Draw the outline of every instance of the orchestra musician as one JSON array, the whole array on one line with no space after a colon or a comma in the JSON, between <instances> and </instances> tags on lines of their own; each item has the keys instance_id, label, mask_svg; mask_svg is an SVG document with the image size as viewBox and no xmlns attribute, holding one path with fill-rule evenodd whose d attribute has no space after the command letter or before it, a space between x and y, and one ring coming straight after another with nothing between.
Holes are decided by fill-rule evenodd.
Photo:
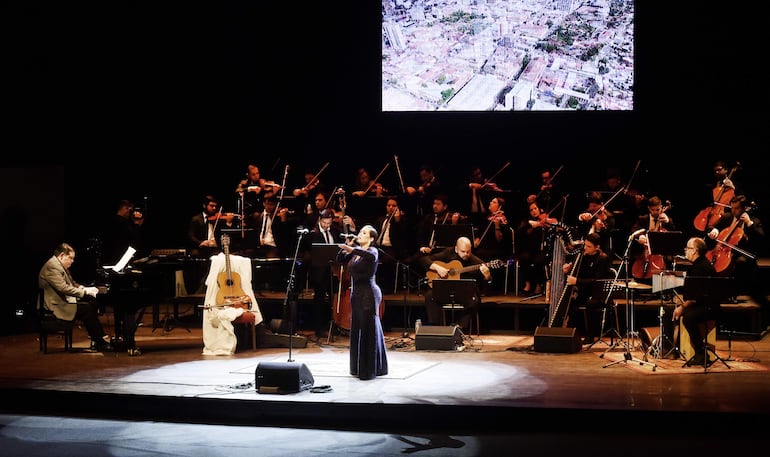
<instances>
[{"instance_id":1,"label":"orchestra musician","mask_svg":"<svg viewBox=\"0 0 770 457\"><path fill-rule=\"evenodd\" d=\"M389 192L380 182L376 182L372 180L368 172L365 168L359 168L356 172L355 180L351 194L352 196L357 197L372 196L381 197Z\"/></svg>"},{"instance_id":2,"label":"orchestra musician","mask_svg":"<svg viewBox=\"0 0 770 457\"><path fill-rule=\"evenodd\" d=\"M188 255L194 258L207 259L220 252L220 247L217 241L223 228L234 226L235 214L231 213L222 213L218 199L211 195L207 195L201 200L202 211L192 216L188 224L187 237L187 243Z\"/></svg>"},{"instance_id":3,"label":"orchestra musician","mask_svg":"<svg viewBox=\"0 0 770 457\"><path fill-rule=\"evenodd\" d=\"M459 237L454 246L447 247L433 254L422 257L420 262L424 270L435 272L438 278L449 278L449 270L446 266L457 261L463 268L478 265L478 269L470 269L460 274L460 278L467 279L475 279L478 285L476 299L471 303L465 303L462 311L457 322L461 329L468 330L471 318L475 313L480 302L480 295L483 291L487 282L492 279L491 270L480 257L472 253L472 241L466 237ZM424 294L424 300L426 311L427 325L442 325L442 303L436 303L433 299L432 289L428 289Z\"/></svg>"},{"instance_id":4,"label":"orchestra musician","mask_svg":"<svg viewBox=\"0 0 770 457\"><path fill-rule=\"evenodd\" d=\"M592 344L597 336L600 329L600 320L596 318L594 311L601 308L607 295L604 291L603 283L614 278L611 268L611 258L601 249L601 236L597 233L591 233L584 239L583 252L579 259L566 263L562 267L566 276L566 285L575 287L576 291L567 311L569 326L574 327L584 337L583 344ZM581 316L582 309L586 309Z\"/></svg>"},{"instance_id":5,"label":"orchestra musician","mask_svg":"<svg viewBox=\"0 0 770 457\"><path fill-rule=\"evenodd\" d=\"M312 169L306 169L304 172L304 182L302 187L293 189L292 193L297 200L295 207L296 211L301 211L307 214L312 213L315 203L313 200L313 196L319 192L323 192L328 195L328 187L320 180L319 175L328 165L328 162L318 173L314 173Z\"/></svg>"},{"instance_id":6,"label":"orchestra musician","mask_svg":"<svg viewBox=\"0 0 770 457\"><path fill-rule=\"evenodd\" d=\"M665 207L659 196L652 196L647 201L647 213L639 216L631 229L631 234L639 233L631 247L629 256L635 260L632 269L635 279L648 279L662 270L670 269L673 260L662 256L657 253L653 254L650 250L647 232L672 231L677 230L673 220L666 212L671 206L669 201Z\"/></svg>"},{"instance_id":7,"label":"orchestra musician","mask_svg":"<svg viewBox=\"0 0 770 457\"><path fill-rule=\"evenodd\" d=\"M432 206L436 195L445 194L441 181L438 178L432 166L425 164L419 167L420 184L415 187L409 185L406 189L408 195L416 199L415 205L416 209L416 213L418 217L431 214Z\"/></svg>"},{"instance_id":8,"label":"orchestra musician","mask_svg":"<svg viewBox=\"0 0 770 457\"><path fill-rule=\"evenodd\" d=\"M761 219L754 214L755 204L747 199L746 195L735 195L730 202L730 211L725 212L707 233L706 241L709 248L707 255L717 270L717 274L725 276L732 275L735 279L735 290L737 295L748 295L763 307L763 311L767 312L766 308L768 303L756 259L757 255L763 252L766 246L765 235Z\"/></svg>"},{"instance_id":9,"label":"orchestra musician","mask_svg":"<svg viewBox=\"0 0 770 457\"><path fill-rule=\"evenodd\" d=\"M96 287L84 286L76 282L70 274L70 268L74 262L76 253L73 247L67 243L62 243L55 248L53 254L40 269L38 276L38 287L43 291L43 306L54 314L56 318L65 321L81 320L86 328L91 342L91 349L102 352L111 352L115 350L110 343L110 337L104 330L99 319L96 302L84 300L87 296L96 297L100 290Z\"/></svg>"},{"instance_id":10,"label":"orchestra musician","mask_svg":"<svg viewBox=\"0 0 770 457\"><path fill-rule=\"evenodd\" d=\"M464 197L462 203L467 212L470 221L477 230L482 230L486 224L488 202L498 193L503 191L493 182L489 182L484 176L480 166L474 166L466 184L461 190Z\"/></svg>"},{"instance_id":11,"label":"orchestra musician","mask_svg":"<svg viewBox=\"0 0 770 457\"><path fill-rule=\"evenodd\" d=\"M241 180L236 187L235 191L239 196L238 206L239 212L245 221L250 220L254 213L263 211L263 199L277 196L281 188L281 186L271 181L269 181L261 177L259 166L250 163L247 167L246 178Z\"/></svg>"},{"instance_id":12,"label":"orchestra musician","mask_svg":"<svg viewBox=\"0 0 770 457\"><path fill-rule=\"evenodd\" d=\"M612 235L616 225L615 215L606 209L604 204L604 200L600 192L593 191L588 194L588 202L587 209L578 215L579 227L578 227L581 238L584 238L590 234L597 233L601 239L599 243L603 252L610 256L613 256Z\"/></svg>"},{"instance_id":13,"label":"orchestra musician","mask_svg":"<svg viewBox=\"0 0 770 457\"><path fill-rule=\"evenodd\" d=\"M558 222L556 218L551 218L540 206L536 198L530 198L528 202L529 217L521 222L516 229L516 257L519 263L520 277L524 282L524 286L521 291L523 295L540 294L544 290L546 281L546 235L551 226Z\"/></svg>"},{"instance_id":14,"label":"orchestra musician","mask_svg":"<svg viewBox=\"0 0 770 457\"><path fill-rule=\"evenodd\" d=\"M394 288L396 271L394 267L405 259L409 248L408 226L409 226L408 216L402 212L398 205L398 200L394 197L388 197L385 207L385 213L376 218L374 225L378 232L378 238L375 243L381 250L383 254L378 258L381 264L377 272L378 283L382 289L395 292Z\"/></svg>"}]
</instances>

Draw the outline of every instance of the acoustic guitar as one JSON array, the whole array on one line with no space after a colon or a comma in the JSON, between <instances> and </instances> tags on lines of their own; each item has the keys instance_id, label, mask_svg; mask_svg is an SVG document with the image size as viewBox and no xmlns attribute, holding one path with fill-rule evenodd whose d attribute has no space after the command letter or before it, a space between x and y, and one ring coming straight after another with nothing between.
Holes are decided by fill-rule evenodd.
<instances>
[{"instance_id":1,"label":"acoustic guitar","mask_svg":"<svg viewBox=\"0 0 770 457\"><path fill-rule=\"evenodd\" d=\"M426 272L427 282L432 288L432 281L435 279L459 279L462 273L464 273L479 270L483 264L484 265L491 269L501 268L506 263L498 259L496 259L485 263L468 266L464 268L459 260L454 260L448 263L437 261L435 263L449 270L446 277L441 277L434 271L430 270Z\"/></svg>"},{"instance_id":2,"label":"acoustic guitar","mask_svg":"<svg viewBox=\"0 0 770 457\"><path fill-rule=\"evenodd\" d=\"M217 277L217 283L219 287L216 297L216 307L237 307L246 309L250 309L251 298L242 290L240 274L231 270L229 247L230 242L229 235L225 234L221 239L225 262L226 267L224 272L220 272Z\"/></svg>"}]
</instances>

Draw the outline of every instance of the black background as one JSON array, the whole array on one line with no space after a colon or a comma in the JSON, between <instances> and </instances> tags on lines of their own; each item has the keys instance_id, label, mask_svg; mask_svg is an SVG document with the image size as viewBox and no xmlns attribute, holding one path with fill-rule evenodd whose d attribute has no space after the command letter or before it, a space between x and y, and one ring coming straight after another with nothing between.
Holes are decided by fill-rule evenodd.
<instances>
[{"instance_id":1,"label":"black background","mask_svg":"<svg viewBox=\"0 0 770 457\"><path fill-rule=\"evenodd\" d=\"M189 216L199 210L202 194L216 194L230 211L235 209L234 189L251 161L259 165L263 176L281 182L285 165L289 165L289 186L300 184L303 170L331 162L322 178L328 185L351 185L355 169L364 165L372 176L390 162L382 182L399 189L394 156L398 156L405 185L417 184L419 164L432 164L444 182L459 183L477 163L488 177L512 162L495 180L515 198L535 192L540 170L563 168L558 184L571 195L569 212L583 208L585 193L603 180L608 168L619 168L640 192L655 193L674 203L670 213L684 229L701 208L715 158L744 165L736 175L761 211L767 196L767 128L763 113L769 95L762 88L760 31L743 8L718 10L701 2L642 2L636 6L634 111L623 112L478 112L381 113L380 108L380 6L328 2L241 2L206 3L82 3L78 5L10 3L3 7L4 55L3 111L2 224L10 255L20 257L19 281L26 284L58 242L67 240L81 247L122 197L146 204L152 242L161 248L181 246Z\"/></svg>"}]
</instances>

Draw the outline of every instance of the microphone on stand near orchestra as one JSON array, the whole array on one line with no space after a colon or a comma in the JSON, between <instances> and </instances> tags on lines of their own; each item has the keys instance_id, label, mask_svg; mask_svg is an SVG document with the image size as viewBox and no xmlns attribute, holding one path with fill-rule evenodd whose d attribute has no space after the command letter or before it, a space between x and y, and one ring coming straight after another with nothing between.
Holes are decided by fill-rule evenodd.
<instances>
[{"instance_id":1,"label":"microphone on stand near orchestra","mask_svg":"<svg viewBox=\"0 0 770 457\"><path fill-rule=\"evenodd\" d=\"M629 271L629 251L635 237L647 231L642 229L636 231L630 236L622 258L621 263L618 268L616 278L622 269L626 275L624 281L625 289L626 317L626 341L622 342L625 350L623 359L611 362L602 367L606 368L621 363L621 362L626 364L630 361L638 362L641 365L647 364L656 367L653 363L632 357L631 351L635 344L636 334L634 320L634 296ZM611 346L600 355L601 359L613 347Z\"/></svg>"}]
</instances>

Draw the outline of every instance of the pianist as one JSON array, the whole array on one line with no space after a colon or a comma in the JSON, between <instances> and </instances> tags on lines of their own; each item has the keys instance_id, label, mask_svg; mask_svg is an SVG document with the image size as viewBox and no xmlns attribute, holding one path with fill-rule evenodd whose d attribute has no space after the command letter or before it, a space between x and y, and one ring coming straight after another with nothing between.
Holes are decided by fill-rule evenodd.
<instances>
[{"instance_id":1,"label":"pianist","mask_svg":"<svg viewBox=\"0 0 770 457\"><path fill-rule=\"evenodd\" d=\"M73 247L65 242L56 247L52 257L47 260L40 270L38 280L38 284L42 291L45 308L53 312L57 318L66 321L81 320L85 326L91 341L91 349L102 352L110 352L114 350L109 342L110 338L104 331L98 316L96 302L83 300L86 296L95 297L100 289L96 287L86 287L77 283L72 277L69 270L75 259L75 251Z\"/></svg>"}]
</instances>

